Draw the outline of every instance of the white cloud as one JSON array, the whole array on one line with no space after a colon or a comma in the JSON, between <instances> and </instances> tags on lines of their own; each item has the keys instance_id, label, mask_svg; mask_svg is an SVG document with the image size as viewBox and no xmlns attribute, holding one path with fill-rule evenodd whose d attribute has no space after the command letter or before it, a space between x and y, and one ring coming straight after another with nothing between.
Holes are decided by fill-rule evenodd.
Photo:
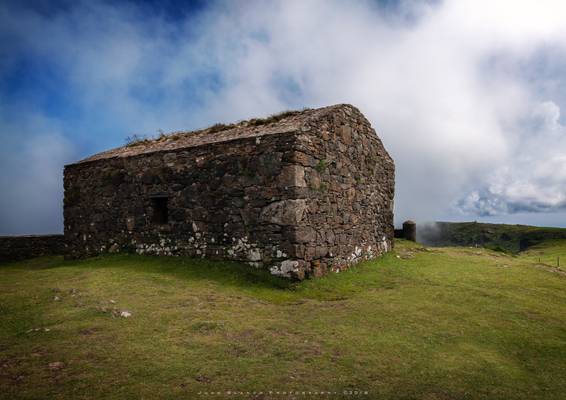
<instances>
[{"instance_id":1,"label":"white cloud","mask_svg":"<svg viewBox=\"0 0 566 400\"><path fill-rule=\"evenodd\" d=\"M0 131L3 135L3 145L0 151L0 185L2 192L0 199L0 235L10 234L54 233L63 231L62 217L63 203L63 165L77 157L74 147L61 133L61 129L56 122L50 120L39 114L27 111L25 120L16 120L4 110L0 110ZM18 115L18 109L10 109L9 114Z\"/></svg>"},{"instance_id":2,"label":"white cloud","mask_svg":"<svg viewBox=\"0 0 566 400\"><path fill-rule=\"evenodd\" d=\"M534 105L533 111L522 127L516 128L525 130L519 135L521 141L509 141L509 156L491 173L484 177L483 182L477 183L479 187L457 202L456 207L460 212L489 216L521 212L535 212L566 211L566 127L560 123L560 108L550 100Z\"/></svg>"}]
</instances>

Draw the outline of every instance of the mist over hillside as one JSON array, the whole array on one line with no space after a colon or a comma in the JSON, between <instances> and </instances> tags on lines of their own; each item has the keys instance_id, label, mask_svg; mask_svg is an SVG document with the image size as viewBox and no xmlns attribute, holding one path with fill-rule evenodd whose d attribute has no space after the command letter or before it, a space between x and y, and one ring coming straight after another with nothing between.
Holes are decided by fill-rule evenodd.
<instances>
[{"instance_id":1,"label":"mist over hillside","mask_svg":"<svg viewBox=\"0 0 566 400\"><path fill-rule=\"evenodd\" d=\"M546 240L557 239L566 239L566 228L542 227L523 225L496 224L472 222L433 222L422 224L417 227L417 238L419 242L429 246L465 246L484 247L513 253L525 250L530 247Z\"/></svg>"}]
</instances>

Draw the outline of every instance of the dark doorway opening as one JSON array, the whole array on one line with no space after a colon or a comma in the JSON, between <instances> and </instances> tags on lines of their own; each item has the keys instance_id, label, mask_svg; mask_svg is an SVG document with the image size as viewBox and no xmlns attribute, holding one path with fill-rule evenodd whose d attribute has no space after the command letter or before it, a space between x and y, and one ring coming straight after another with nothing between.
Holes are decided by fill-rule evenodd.
<instances>
[{"instance_id":1,"label":"dark doorway opening","mask_svg":"<svg viewBox=\"0 0 566 400\"><path fill-rule=\"evenodd\" d=\"M152 223L160 225L167 224L168 222L168 197L151 197L152 205Z\"/></svg>"}]
</instances>

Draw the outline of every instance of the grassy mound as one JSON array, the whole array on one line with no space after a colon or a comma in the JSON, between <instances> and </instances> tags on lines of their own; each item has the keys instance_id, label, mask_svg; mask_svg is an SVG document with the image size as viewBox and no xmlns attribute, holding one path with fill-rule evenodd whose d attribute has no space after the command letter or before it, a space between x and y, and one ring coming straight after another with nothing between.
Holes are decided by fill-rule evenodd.
<instances>
[{"instance_id":1,"label":"grassy mound","mask_svg":"<svg viewBox=\"0 0 566 400\"><path fill-rule=\"evenodd\" d=\"M136 399L141 398L269 398L466 399L563 399L566 392L566 275L551 262L562 253L566 262L566 241L548 242L516 257L483 249L455 248L428 249L399 240L395 252L342 273L293 285L238 264L189 259L114 255L79 261L45 258L0 266L0 398Z\"/></svg>"}]
</instances>

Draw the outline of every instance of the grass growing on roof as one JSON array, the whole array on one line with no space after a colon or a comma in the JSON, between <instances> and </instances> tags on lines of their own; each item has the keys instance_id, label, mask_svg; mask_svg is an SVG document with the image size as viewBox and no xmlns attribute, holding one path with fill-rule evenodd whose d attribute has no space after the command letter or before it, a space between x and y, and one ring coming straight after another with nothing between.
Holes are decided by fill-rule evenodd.
<instances>
[{"instance_id":1,"label":"grass growing on roof","mask_svg":"<svg viewBox=\"0 0 566 400\"><path fill-rule=\"evenodd\" d=\"M125 138L125 147L132 147L141 145L145 145L156 142L169 140L174 141L178 140L186 135L195 134L201 132L212 134L239 127L246 126L259 127L257 126L267 125L278 122L288 117L294 116L310 110L310 108L304 108L301 110L289 110L274 114L264 118L254 118L249 120L226 124L222 123L218 123L206 128L198 130L186 132L185 131L166 133L159 129L157 136L140 135L134 134Z\"/></svg>"},{"instance_id":2,"label":"grass growing on roof","mask_svg":"<svg viewBox=\"0 0 566 400\"><path fill-rule=\"evenodd\" d=\"M399 240L394 252L372 262L365 262L349 271L299 283L285 281L240 264L181 258L166 258L123 255L103 256L81 261L68 261L54 257L1 265L0 271L0 398L194 398L199 392L222 391L334 391L328 398L353 398L342 391L356 389L369 392L362 398L491 399L561 399L566 391L564 372L566 365L566 278L555 271L538 267L538 257L566 254L566 241L553 241L516 257L484 249L454 248L429 249ZM280 396L259 395L254 398L288 398ZM133 314L128 318L119 317L121 310Z\"/></svg>"}]
</instances>

